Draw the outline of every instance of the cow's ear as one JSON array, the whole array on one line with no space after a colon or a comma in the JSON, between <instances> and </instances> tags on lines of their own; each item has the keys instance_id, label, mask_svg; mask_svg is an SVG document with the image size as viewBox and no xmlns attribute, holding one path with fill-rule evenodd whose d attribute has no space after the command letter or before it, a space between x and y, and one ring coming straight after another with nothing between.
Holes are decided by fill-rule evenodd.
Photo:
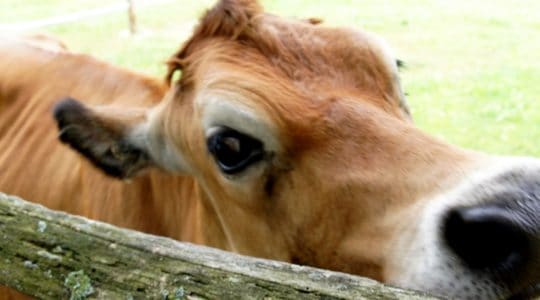
<instances>
[{"instance_id":1,"label":"cow's ear","mask_svg":"<svg viewBox=\"0 0 540 300\"><path fill-rule=\"evenodd\" d=\"M74 99L68 98L56 104L53 111L59 130L59 139L79 152L87 158L96 166L109 175L119 178L129 178L153 164L144 142L138 141L133 137L135 129L146 121L146 113L144 109L124 110L116 110L108 107L103 109L95 108L90 109Z\"/></svg>"}]
</instances>

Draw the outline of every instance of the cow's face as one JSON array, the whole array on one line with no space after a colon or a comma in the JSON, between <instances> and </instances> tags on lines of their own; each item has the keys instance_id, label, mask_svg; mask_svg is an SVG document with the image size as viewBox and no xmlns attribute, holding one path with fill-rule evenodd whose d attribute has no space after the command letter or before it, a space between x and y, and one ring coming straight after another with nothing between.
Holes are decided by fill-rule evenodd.
<instances>
[{"instance_id":1,"label":"cow's face","mask_svg":"<svg viewBox=\"0 0 540 300\"><path fill-rule=\"evenodd\" d=\"M224 247L241 253L289 261L358 274L403 286L459 298L503 298L532 290L539 280L540 261L540 163L534 159L498 158L462 150L425 135L411 124L398 80L395 62L381 42L368 34L349 30L324 28L307 22L285 20L263 14L257 4L247 1L223 1L206 15L192 38L171 60L171 73L181 68L181 79L173 82L163 102L149 111L120 112L104 108L87 108L74 101L61 102L54 111L62 131L61 138L79 150L111 175L128 178L144 167L154 165L173 173L191 175L201 188L201 197L219 227L218 231L207 231L225 241Z\"/></svg>"}]
</instances>

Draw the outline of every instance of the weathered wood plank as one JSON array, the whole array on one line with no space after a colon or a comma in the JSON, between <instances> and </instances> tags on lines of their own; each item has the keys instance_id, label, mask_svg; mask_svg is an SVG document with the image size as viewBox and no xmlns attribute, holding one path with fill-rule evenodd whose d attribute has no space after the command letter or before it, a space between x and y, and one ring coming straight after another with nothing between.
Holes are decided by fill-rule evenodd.
<instances>
[{"instance_id":1,"label":"weathered wood plank","mask_svg":"<svg viewBox=\"0 0 540 300\"><path fill-rule=\"evenodd\" d=\"M273 261L246 257L210 248L193 245L125 229L52 210L0 193L0 283L36 297L46 299L68 298L77 299L89 298L110 299L325 299L434 299L426 295L386 286L372 280L345 274Z\"/></svg>"}]
</instances>

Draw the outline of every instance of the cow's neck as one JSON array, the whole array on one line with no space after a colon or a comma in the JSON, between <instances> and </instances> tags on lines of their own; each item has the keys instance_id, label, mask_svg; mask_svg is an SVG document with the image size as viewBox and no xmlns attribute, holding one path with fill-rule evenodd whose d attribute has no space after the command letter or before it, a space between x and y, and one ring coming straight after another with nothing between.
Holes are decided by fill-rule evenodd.
<instances>
[{"instance_id":1,"label":"cow's neck","mask_svg":"<svg viewBox=\"0 0 540 300\"><path fill-rule=\"evenodd\" d=\"M101 210L96 212L96 217L101 218L107 215L107 211L111 211L111 217L110 222L155 234L167 236L175 239L224 249L231 250L225 236L217 214L199 185L192 177L184 176L176 176L155 170L147 174L137 178L130 182L123 182L122 187L124 200L118 204L122 207L110 207L115 204L109 203L106 211ZM122 219L118 217L117 210L129 211L129 218ZM134 200L139 203L129 203Z\"/></svg>"}]
</instances>

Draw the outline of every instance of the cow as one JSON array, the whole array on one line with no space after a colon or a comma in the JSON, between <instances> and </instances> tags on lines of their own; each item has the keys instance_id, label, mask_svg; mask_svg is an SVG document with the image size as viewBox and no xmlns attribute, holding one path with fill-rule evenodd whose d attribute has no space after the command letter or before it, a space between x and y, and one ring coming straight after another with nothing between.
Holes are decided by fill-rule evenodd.
<instances>
[{"instance_id":1,"label":"cow","mask_svg":"<svg viewBox=\"0 0 540 300\"><path fill-rule=\"evenodd\" d=\"M62 51L67 51L68 49L67 45L63 41L52 35L43 33L32 33L28 34L24 34L20 36L12 36L11 38L17 39L21 39L21 42L30 44L36 47L55 52Z\"/></svg>"},{"instance_id":2,"label":"cow","mask_svg":"<svg viewBox=\"0 0 540 300\"><path fill-rule=\"evenodd\" d=\"M383 41L373 34L353 29L327 27L316 22L282 18L266 13L255 0L221 0L202 17L192 35L170 59L165 83L67 51L53 52L3 41L0 65L0 189L50 207L142 231L249 255L357 274L397 286L430 292L439 296L463 299L501 299L537 295L540 275L540 159L495 156L456 147L422 132L413 124L401 86L395 59ZM55 142L56 135L65 146Z\"/></svg>"}]
</instances>

